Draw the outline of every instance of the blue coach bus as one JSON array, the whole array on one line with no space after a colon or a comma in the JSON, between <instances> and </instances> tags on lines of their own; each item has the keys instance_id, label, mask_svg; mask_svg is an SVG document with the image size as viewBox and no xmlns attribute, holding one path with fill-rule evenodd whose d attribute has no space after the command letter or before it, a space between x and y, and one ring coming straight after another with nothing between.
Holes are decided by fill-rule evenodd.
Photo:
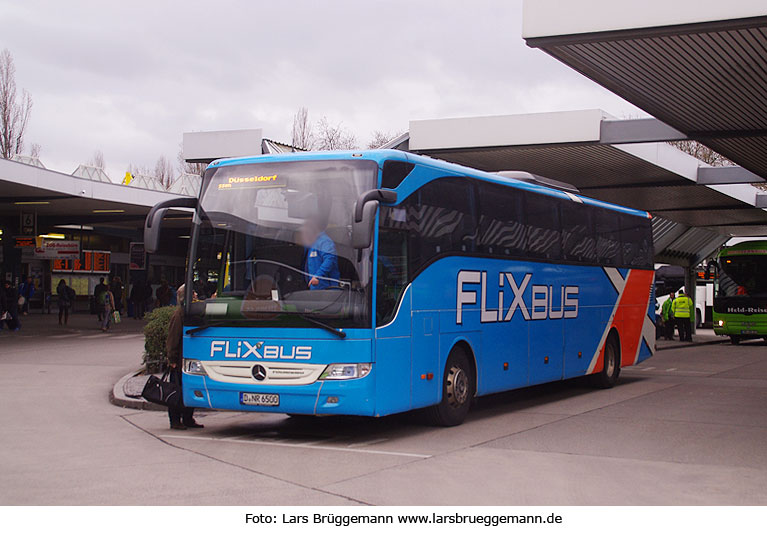
<instances>
[{"instance_id":1,"label":"blue coach bus","mask_svg":"<svg viewBox=\"0 0 767 535\"><path fill-rule=\"evenodd\" d=\"M423 408L437 425L460 425L476 396L590 374L601 388L615 385L622 367L636 364L654 353L653 249L649 214L585 198L570 191L548 187L524 174L502 176L394 150L357 152L295 153L214 161L205 172L199 199L181 199L159 204L148 215L145 231L146 249L156 251L163 217L168 208L182 206L195 208L189 255L185 309L183 384L184 402L190 407L313 415L333 414L379 416Z\"/></svg>"}]
</instances>

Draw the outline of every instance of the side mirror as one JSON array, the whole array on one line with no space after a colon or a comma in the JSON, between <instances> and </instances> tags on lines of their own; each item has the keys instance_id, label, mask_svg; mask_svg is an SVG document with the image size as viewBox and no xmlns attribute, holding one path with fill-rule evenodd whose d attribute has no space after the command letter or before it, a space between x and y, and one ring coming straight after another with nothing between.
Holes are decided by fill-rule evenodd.
<instances>
[{"instance_id":1,"label":"side mirror","mask_svg":"<svg viewBox=\"0 0 767 535\"><path fill-rule=\"evenodd\" d=\"M380 203L396 203L397 199L397 193L391 190L381 189L376 189L363 192L355 203L354 212L354 217L352 223L352 246L356 249L363 249L371 246L375 219L376 213Z\"/></svg>"},{"instance_id":2,"label":"side mirror","mask_svg":"<svg viewBox=\"0 0 767 535\"><path fill-rule=\"evenodd\" d=\"M172 199L158 203L150 209L145 221L144 232L144 246L147 253L155 253L159 247L160 233L163 219L169 208L196 208L198 203L197 198L182 198Z\"/></svg>"},{"instance_id":3,"label":"side mirror","mask_svg":"<svg viewBox=\"0 0 767 535\"><path fill-rule=\"evenodd\" d=\"M375 218L379 203L378 201L369 201L363 205L362 210L361 220L357 222L356 216L352 223L352 231L351 235L352 247L355 249L363 249L371 247L374 228ZM355 214L358 208L355 205Z\"/></svg>"},{"instance_id":4,"label":"side mirror","mask_svg":"<svg viewBox=\"0 0 767 535\"><path fill-rule=\"evenodd\" d=\"M152 219L148 216L145 223L144 234L144 246L146 251L150 253L155 253L159 248L159 244L162 221L168 210L167 208L162 208L150 214Z\"/></svg>"}]
</instances>

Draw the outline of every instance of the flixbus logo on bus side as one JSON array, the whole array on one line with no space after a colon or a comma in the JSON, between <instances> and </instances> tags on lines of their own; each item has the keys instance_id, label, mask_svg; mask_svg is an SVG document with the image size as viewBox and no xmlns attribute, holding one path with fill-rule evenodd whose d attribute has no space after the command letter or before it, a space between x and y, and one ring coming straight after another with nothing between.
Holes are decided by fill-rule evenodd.
<instances>
[{"instance_id":1,"label":"flixbus logo on bus side","mask_svg":"<svg viewBox=\"0 0 767 535\"><path fill-rule=\"evenodd\" d=\"M236 344L227 340L216 340L211 341L210 352L210 357L212 358L218 355L232 359L246 359L251 356L260 359L307 360L312 358L312 346L293 346L288 349L284 346L278 345L266 345L262 342L251 343L245 340L237 341Z\"/></svg>"},{"instance_id":2,"label":"flixbus logo on bus side","mask_svg":"<svg viewBox=\"0 0 767 535\"><path fill-rule=\"evenodd\" d=\"M531 281L533 273L526 273L519 284L512 273L500 272L498 280L497 308L488 308L488 288L486 271L460 270L457 277L456 324L462 324L462 314L464 305L476 304L478 292L480 297L480 322L486 323L511 321L518 309L524 320L562 319L577 318L579 303L579 287L574 285L562 285L558 288L548 285L532 284L529 303L525 301L524 293ZM507 308L505 305L506 290L510 291L512 299ZM479 289L471 289L471 285L480 284Z\"/></svg>"}]
</instances>

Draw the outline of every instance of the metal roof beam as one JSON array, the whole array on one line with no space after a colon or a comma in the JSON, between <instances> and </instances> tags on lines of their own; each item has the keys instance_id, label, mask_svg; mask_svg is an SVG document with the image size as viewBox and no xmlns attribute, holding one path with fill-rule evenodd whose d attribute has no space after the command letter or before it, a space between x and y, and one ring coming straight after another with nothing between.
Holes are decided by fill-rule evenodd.
<instances>
[{"instance_id":1,"label":"metal roof beam","mask_svg":"<svg viewBox=\"0 0 767 535\"><path fill-rule=\"evenodd\" d=\"M677 223L674 227L663 235L654 240L655 256L661 256L669 246L688 231L689 227L685 225Z\"/></svg>"},{"instance_id":2,"label":"metal roof beam","mask_svg":"<svg viewBox=\"0 0 767 535\"><path fill-rule=\"evenodd\" d=\"M697 175L697 184L702 185L744 184L749 184L761 182L765 182L765 179L739 166L724 166L722 167L699 167Z\"/></svg>"},{"instance_id":3,"label":"metal roof beam","mask_svg":"<svg viewBox=\"0 0 767 535\"><path fill-rule=\"evenodd\" d=\"M763 194L757 193L756 195L755 202L755 206L758 208L767 208L767 193Z\"/></svg>"},{"instance_id":4,"label":"metal roof beam","mask_svg":"<svg viewBox=\"0 0 767 535\"><path fill-rule=\"evenodd\" d=\"M600 144L621 144L655 142L685 140L688 136L663 122L654 118L643 118L639 119L616 120L602 119L600 126Z\"/></svg>"}]
</instances>

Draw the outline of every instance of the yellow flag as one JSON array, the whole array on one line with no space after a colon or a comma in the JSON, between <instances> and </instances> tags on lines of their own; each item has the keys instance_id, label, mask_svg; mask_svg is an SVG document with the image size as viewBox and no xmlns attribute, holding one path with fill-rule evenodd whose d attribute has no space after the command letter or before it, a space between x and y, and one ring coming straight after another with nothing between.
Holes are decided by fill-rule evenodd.
<instances>
[{"instance_id":1,"label":"yellow flag","mask_svg":"<svg viewBox=\"0 0 767 535\"><path fill-rule=\"evenodd\" d=\"M123 185L129 185L133 178L132 174L130 172L126 172L125 176L122 182Z\"/></svg>"}]
</instances>

